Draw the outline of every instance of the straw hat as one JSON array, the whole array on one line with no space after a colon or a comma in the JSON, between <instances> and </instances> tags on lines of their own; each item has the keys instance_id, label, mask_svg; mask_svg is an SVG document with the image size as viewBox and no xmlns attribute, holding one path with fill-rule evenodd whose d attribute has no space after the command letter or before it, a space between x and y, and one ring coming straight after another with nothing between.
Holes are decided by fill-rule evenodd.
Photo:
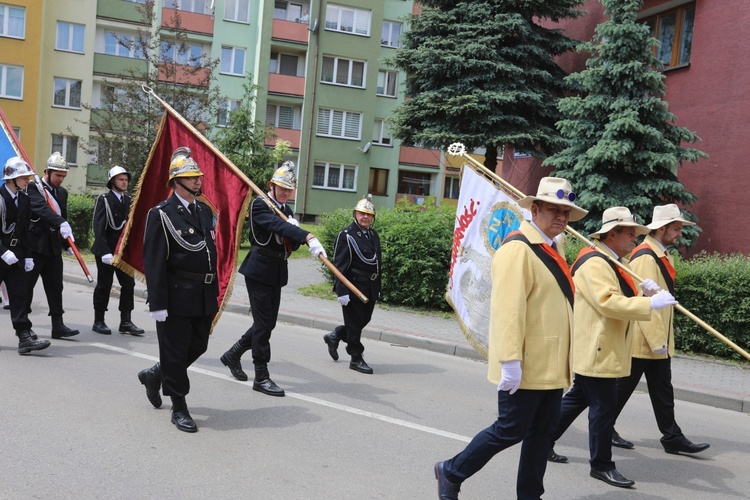
<instances>
[{"instance_id":1,"label":"straw hat","mask_svg":"<svg viewBox=\"0 0 750 500\"><path fill-rule=\"evenodd\" d=\"M635 217L627 207L613 207L605 210L602 217L602 226L600 230L589 235L592 238L599 238L604 235L617 226L634 227L638 236L649 233L648 227L642 225L637 222Z\"/></svg>"},{"instance_id":2,"label":"straw hat","mask_svg":"<svg viewBox=\"0 0 750 500\"><path fill-rule=\"evenodd\" d=\"M653 211L651 223L646 226L651 230L655 230L672 222L681 222L686 226L694 226L696 224L683 218L680 210L676 204L667 204L669 205L655 206Z\"/></svg>"},{"instance_id":3,"label":"straw hat","mask_svg":"<svg viewBox=\"0 0 750 500\"><path fill-rule=\"evenodd\" d=\"M566 206L571 208L570 219L571 222L577 221L585 217L588 211L581 208L573 203L577 195L573 192L571 184L565 179L553 177L545 177L540 180L536 196L526 196L517 202L519 206L526 209L530 209L534 201L537 200L558 205Z\"/></svg>"}]
</instances>

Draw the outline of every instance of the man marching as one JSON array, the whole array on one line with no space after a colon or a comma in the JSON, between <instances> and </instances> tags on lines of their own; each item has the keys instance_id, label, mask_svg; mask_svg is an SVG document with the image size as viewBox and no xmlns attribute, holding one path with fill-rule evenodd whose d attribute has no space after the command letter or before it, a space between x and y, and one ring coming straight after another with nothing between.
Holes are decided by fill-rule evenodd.
<instances>
[{"instance_id":1,"label":"man marching","mask_svg":"<svg viewBox=\"0 0 750 500\"><path fill-rule=\"evenodd\" d=\"M120 317L119 332L139 336L144 335L144 330L132 323L131 313L134 308L134 297L135 279L125 272L111 265L118 242L128 218L132 198L126 194L131 175L122 167L116 166L109 170L107 187L111 190L98 197L94 208L93 223L94 241L91 252L96 256L97 274L97 283L93 293L94 319L92 331L109 336L112 330L105 324L105 313L108 307L114 274L121 286L119 305Z\"/></svg>"}]
</instances>

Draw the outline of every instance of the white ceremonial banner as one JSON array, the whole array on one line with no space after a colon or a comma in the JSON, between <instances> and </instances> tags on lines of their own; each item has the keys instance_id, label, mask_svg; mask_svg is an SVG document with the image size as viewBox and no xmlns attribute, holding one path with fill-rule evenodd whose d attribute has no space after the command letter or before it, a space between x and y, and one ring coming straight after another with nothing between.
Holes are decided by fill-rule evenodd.
<instances>
[{"instance_id":1,"label":"white ceremonial banner","mask_svg":"<svg viewBox=\"0 0 750 500\"><path fill-rule=\"evenodd\" d=\"M446 298L456 313L463 333L478 352L487 358L491 289L491 263L493 255L508 234L518 229L523 219L531 220L530 212L518 206L513 195L508 195L493 178L490 171L464 164L461 170L459 195L452 247L448 289Z\"/></svg>"}]
</instances>

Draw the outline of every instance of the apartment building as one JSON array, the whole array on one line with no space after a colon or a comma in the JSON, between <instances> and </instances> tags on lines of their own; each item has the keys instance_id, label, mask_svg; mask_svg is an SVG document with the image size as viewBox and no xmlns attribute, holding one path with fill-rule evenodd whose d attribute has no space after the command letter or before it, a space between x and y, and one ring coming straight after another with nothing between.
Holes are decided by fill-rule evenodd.
<instances>
[{"instance_id":1,"label":"apartment building","mask_svg":"<svg viewBox=\"0 0 750 500\"><path fill-rule=\"evenodd\" d=\"M146 26L141 11L147 0L0 0L4 31L0 32L0 104L21 135L22 143L36 165L42 165L52 151L61 150L71 166L68 184L72 192L102 190L109 165L86 153L81 143L98 145L87 124L91 113L100 112L103 94L117 91L112 80L129 68L147 69L148 62L136 47L120 43L124 38L136 39L138 31L167 25L177 12L188 35L191 56L205 54L220 61L214 75L225 105L215 118L216 126L229 126L229 111L236 109L249 73L260 88L256 99L256 118L272 126L277 138L290 141L299 179L295 213L309 220L337 208L350 206L370 192L378 208L392 207L403 196L419 204L432 194L440 201L457 197L457 170L444 168L441 151L402 146L389 132L387 123L393 109L403 100L403 74L385 65L384 59L393 55L406 26L403 19L415 8L413 1L405 0L320 0L157 0L153 26ZM177 59L179 54L161 55Z\"/></svg>"}]
</instances>

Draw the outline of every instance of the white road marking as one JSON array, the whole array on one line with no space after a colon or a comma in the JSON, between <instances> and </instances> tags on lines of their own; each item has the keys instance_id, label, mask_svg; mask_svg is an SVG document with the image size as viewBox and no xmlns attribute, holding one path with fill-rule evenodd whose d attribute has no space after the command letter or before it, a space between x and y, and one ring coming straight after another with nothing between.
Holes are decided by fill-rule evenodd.
<instances>
[{"instance_id":1,"label":"white road marking","mask_svg":"<svg viewBox=\"0 0 750 500\"><path fill-rule=\"evenodd\" d=\"M403 420L394 418L321 399L292 392L284 391L287 397L369 418L411 429L447 438L466 443L470 442L472 438ZM92 346L113 351L132 356L157 362L160 358L150 355L144 354L114 346L98 343L91 343ZM248 383L239 381L228 375L222 374L201 368L193 367L189 367L189 371L231 382L245 385Z\"/></svg>"}]
</instances>

